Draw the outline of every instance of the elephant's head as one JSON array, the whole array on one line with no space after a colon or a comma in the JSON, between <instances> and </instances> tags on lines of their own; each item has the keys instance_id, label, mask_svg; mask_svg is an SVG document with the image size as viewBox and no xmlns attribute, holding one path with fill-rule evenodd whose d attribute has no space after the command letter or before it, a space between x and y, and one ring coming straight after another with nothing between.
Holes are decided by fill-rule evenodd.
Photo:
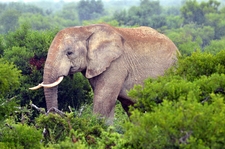
<instances>
[{"instance_id":1,"label":"elephant's head","mask_svg":"<svg viewBox=\"0 0 225 149\"><path fill-rule=\"evenodd\" d=\"M58 85L64 76L78 72L83 72L87 78L92 78L102 73L109 67L111 62L119 57L122 53L121 49L123 45L123 41L121 36L109 27L106 25L91 25L93 26L81 27L75 27L67 28L59 32L55 37L49 49L44 69L43 82L36 87L29 89L36 89L44 86L45 99L46 97L47 110L53 107L58 108L57 95Z\"/></svg>"}]
</instances>

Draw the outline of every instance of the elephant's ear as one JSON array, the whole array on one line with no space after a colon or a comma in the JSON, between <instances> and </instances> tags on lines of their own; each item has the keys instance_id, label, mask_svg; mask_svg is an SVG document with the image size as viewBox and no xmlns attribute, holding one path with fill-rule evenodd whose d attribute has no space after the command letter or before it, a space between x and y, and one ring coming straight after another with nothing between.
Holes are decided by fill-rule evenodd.
<instances>
[{"instance_id":1,"label":"elephant's ear","mask_svg":"<svg viewBox=\"0 0 225 149\"><path fill-rule=\"evenodd\" d=\"M88 78L92 78L102 73L103 72L110 66L111 62L115 60L121 56L123 52L123 43L124 41L122 37L117 33L113 31L109 31L101 30L94 33L87 39L88 59L88 63L86 73L86 77Z\"/></svg>"}]
</instances>

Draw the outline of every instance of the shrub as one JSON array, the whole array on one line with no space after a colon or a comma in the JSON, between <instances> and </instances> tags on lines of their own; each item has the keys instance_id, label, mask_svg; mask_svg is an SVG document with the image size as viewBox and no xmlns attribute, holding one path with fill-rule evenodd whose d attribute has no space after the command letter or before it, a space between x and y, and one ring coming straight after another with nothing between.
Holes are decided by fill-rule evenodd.
<instances>
[{"instance_id":1,"label":"shrub","mask_svg":"<svg viewBox=\"0 0 225 149\"><path fill-rule=\"evenodd\" d=\"M68 137L72 138L71 139L71 143L76 142L85 138L88 143L88 138L93 136L93 137L94 141L89 144L93 145L96 141L94 137L99 137L102 131L102 129L106 129L106 127L103 119L99 119L91 114L87 115L81 112L83 112L84 111L80 111L82 114L82 116L76 112L75 113L73 112L67 113L64 115L62 115L50 113L47 115L40 115L36 120L36 124L39 128L46 129L44 143L46 144L51 143L49 144L59 143L63 141ZM83 107L85 108L89 109L91 107Z\"/></svg>"},{"instance_id":2,"label":"shrub","mask_svg":"<svg viewBox=\"0 0 225 149\"><path fill-rule=\"evenodd\" d=\"M198 78L203 75L209 76L214 73L225 73L225 64L224 62L225 50L223 50L221 51L215 55L208 53L195 52L190 56L182 58L178 61L178 67L175 73L178 75L179 75L188 80L193 81L193 80Z\"/></svg>"},{"instance_id":3,"label":"shrub","mask_svg":"<svg viewBox=\"0 0 225 149\"><path fill-rule=\"evenodd\" d=\"M15 115L15 111L16 111L18 106L16 98L12 98L5 100L7 99L1 98L0 99L0 122L8 118L13 115Z\"/></svg>"},{"instance_id":4,"label":"shrub","mask_svg":"<svg viewBox=\"0 0 225 149\"><path fill-rule=\"evenodd\" d=\"M178 101L172 101L166 100L162 102L164 103L158 105L153 108L152 112L143 113L137 110L133 111L131 118L132 123L126 123L126 131L124 136L126 141L121 145L125 148L144 148L148 149L157 148L157 149L164 148L223 148L225 144L225 138L224 140L225 130L225 122L220 118L223 118L225 114L225 109L224 98L218 95L212 94L209 96L213 99L211 105L206 102L202 104L197 101L194 94L190 93L187 98L187 100L181 99Z\"/></svg>"},{"instance_id":5,"label":"shrub","mask_svg":"<svg viewBox=\"0 0 225 149\"><path fill-rule=\"evenodd\" d=\"M215 73L210 76L202 76L198 79L192 82L182 78L182 77L174 75L160 77L157 79L149 79L145 81L144 87L140 86L136 86L134 89L129 92L129 95L138 101L135 107L139 108L139 110L143 112L148 111L152 111L152 108L158 104L164 101L164 100L177 101L180 99L187 99L189 95L189 94L193 94L197 101L202 102L203 102L210 99L210 94L213 93L221 94L221 95L225 96L225 75L223 74L219 74Z\"/></svg>"},{"instance_id":6,"label":"shrub","mask_svg":"<svg viewBox=\"0 0 225 149\"><path fill-rule=\"evenodd\" d=\"M4 146L6 148L25 149L31 149L29 148L37 149L41 148L41 142L42 136L41 131L37 130L34 126L29 126L26 124L15 124L9 125L11 124L5 123L7 124L5 127L1 128L0 143L0 145Z\"/></svg>"},{"instance_id":7,"label":"shrub","mask_svg":"<svg viewBox=\"0 0 225 149\"><path fill-rule=\"evenodd\" d=\"M225 83L224 64L225 50L224 50L215 55L197 52L188 57L185 57L179 60L178 65L175 71L169 71L167 74L156 79L147 79L144 84L144 86L137 86L129 92L129 95L138 101L135 105L137 109L131 108L131 123L126 123L125 128L124 140L122 144L120 144L120 148L200 148L223 148L224 144L225 127L225 122L221 120L224 116L225 112L225 105L224 101L225 93Z\"/></svg>"},{"instance_id":8,"label":"shrub","mask_svg":"<svg viewBox=\"0 0 225 149\"><path fill-rule=\"evenodd\" d=\"M13 63L10 63L5 60L1 58L0 59L0 90L0 98L2 97L6 97L9 93L10 92L16 89L20 86L20 82L21 72Z\"/></svg>"}]
</instances>

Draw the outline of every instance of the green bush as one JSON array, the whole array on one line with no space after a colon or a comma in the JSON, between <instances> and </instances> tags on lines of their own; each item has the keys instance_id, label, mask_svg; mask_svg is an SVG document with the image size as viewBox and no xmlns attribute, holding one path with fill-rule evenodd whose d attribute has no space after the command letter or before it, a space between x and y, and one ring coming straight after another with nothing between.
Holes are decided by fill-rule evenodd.
<instances>
[{"instance_id":1,"label":"green bush","mask_svg":"<svg viewBox=\"0 0 225 149\"><path fill-rule=\"evenodd\" d=\"M106 127L103 119L99 119L91 114L90 111L88 115L83 111L78 112L77 110L77 112L73 112L67 113L64 115L62 115L50 113L47 115L40 115L36 120L36 124L39 128L46 129L45 137L44 142L46 144L50 143L51 144L59 143L59 142L63 141L68 137L70 137L72 141L76 141L82 139L82 137L87 138L85 137L92 136L99 137L102 131L102 129L106 129ZM91 107L84 107L82 108L88 108L85 111Z\"/></svg>"},{"instance_id":2,"label":"green bush","mask_svg":"<svg viewBox=\"0 0 225 149\"><path fill-rule=\"evenodd\" d=\"M208 46L204 47L204 51L207 52L211 53L212 54L216 54L222 50L224 50L225 48L224 41L225 43L225 38L220 39L222 40L214 40L210 41L210 44Z\"/></svg>"},{"instance_id":3,"label":"green bush","mask_svg":"<svg viewBox=\"0 0 225 149\"><path fill-rule=\"evenodd\" d=\"M181 148L223 148L225 144L225 138L224 140L225 131L225 121L222 120L225 114L225 109L224 98L218 95L212 94L209 96L213 99L211 105L206 102L202 104L197 101L194 93L190 93L186 99L179 99L179 101L170 101L166 100L161 104L157 106L153 107L152 112L143 113L137 110L133 111L131 118L132 123L127 123L124 138L126 141L123 145L124 148L133 148L137 149L142 148L148 149Z\"/></svg>"},{"instance_id":4,"label":"green bush","mask_svg":"<svg viewBox=\"0 0 225 149\"><path fill-rule=\"evenodd\" d=\"M225 50L221 50L220 52L215 55L209 53L193 52L191 56L183 57L185 58L180 58L178 63L178 67L175 72L178 76L179 75L188 80L193 81L193 80L198 78L203 75L209 76L214 73L225 73L225 58L224 60L225 54Z\"/></svg>"},{"instance_id":5,"label":"green bush","mask_svg":"<svg viewBox=\"0 0 225 149\"><path fill-rule=\"evenodd\" d=\"M119 119L115 121L115 125L110 127L105 125L105 119L100 119L92 114L92 106L88 105L83 105L81 109L66 114L62 116L55 114L50 113L47 115L40 115L36 120L36 127L45 130L43 141L42 141L45 148L110 148L115 147L123 141L121 138L123 135L122 125L127 119L121 113L122 107L117 104L116 109L116 116Z\"/></svg>"},{"instance_id":6,"label":"green bush","mask_svg":"<svg viewBox=\"0 0 225 149\"><path fill-rule=\"evenodd\" d=\"M221 94L221 95L225 96L225 75L223 74L219 74L215 73L210 76L202 76L198 79L192 82L185 79L179 76L173 75L160 77L157 79L149 79L145 81L144 87L140 86L136 86L134 89L129 92L129 95L138 101L135 107L139 108L142 112L148 111L152 111L152 108L158 104L164 101L164 100L177 101L180 99L187 99L190 94L194 94L197 101L202 102L209 100L210 94L213 93Z\"/></svg>"},{"instance_id":7,"label":"green bush","mask_svg":"<svg viewBox=\"0 0 225 149\"><path fill-rule=\"evenodd\" d=\"M11 97L17 95L20 100L22 105L28 104L32 100L36 105L40 105L44 106L44 96L43 91L31 92L27 89L35 84L42 82L43 67L48 48L55 35L57 31L56 30L40 31L35 31L31 30L31 27L27 24L22 24L15 32L10 32L4 36L3 45L3 58L10 62L13 62L21 71L22 76L20 82L24 85L17 89L17 91L11 93Z\"/></svg>"},{"instance_id":8,"label":"green bush","mask_svg":"<svg viewBox=\"0 0 225 149\"><path fill-rule=\"evenodd\" d=\"M147 79L144 84L144 86L137 86L129 92L129 95L138 101L135 105L136 109L131 108L131 123L128 122L125 127L124 140L120 147L123 148L188 148L223 148L225 144L224 136L225 134L225 122L222 120L225 114L225 104L224 100L225 94L225 65L224 61L225 55L225 50L224 50L215 55L197 52L187 57L180 59L176 68L171 71L168 71L167 74L156 79Z\"/></svg>"},{"instance_id":9,"label":"green bush","mask_svg":"<svg viewBox=\"0 0 225 149\"><path fill-rule=\"evenodd\" d=\"M0 98L0 125L1 123L1 122L13 115L16 115L15 111L17 110L18 104L18 100L17 102L16 98L11 98L6 100L5 98Z\"/></svg>"},{"instance_id":10,"label":"green bush","mask_svg":"<svg viewBox=\"0 0 225 149\"><path fill-rule=\"evenodd\" d=\"M0 58L0 89L0 98L8 96L10 96L9 93L16 89L20 86L20 82L21 72L12 62L10 63L5 60L2 58Z\"/></svg>"},{"instance_id":11,"label":"green bush","mask_svg":"<svg viewBox=\"0 0 225 149\"><path fill-rule=\"evenodd\" d=\"M20 124L13 124L11 125L7 123L6 124L2 129L1 127L0 141L0 145L4 146L6 148L25 149L31 149L29 148L37 149L41 148L41 142L42 136L41 131L37 130L34 126L28 126L27 124L23 124L19 123Z\"/></svg>"}]
</instances>

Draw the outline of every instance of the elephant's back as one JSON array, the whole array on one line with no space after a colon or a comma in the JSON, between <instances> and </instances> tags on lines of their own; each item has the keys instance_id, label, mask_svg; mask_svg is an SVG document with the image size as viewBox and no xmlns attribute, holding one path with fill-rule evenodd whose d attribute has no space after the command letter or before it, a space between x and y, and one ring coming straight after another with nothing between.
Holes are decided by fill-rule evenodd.
<instances>
[{"instance_id":1,"label":"elephant's back","mask_svg":"<svg viewBox=\"0 0 225 149\"><path fill-rule=\"evenodd\" d=\"M144 42L145 41L150 41L161 40L165 39L168 40L168 38L164 35L160 33L154 29L149 27L141 26L143 27L133 28L117 28L118 32L125 38L126 38L127 41L133 41L133 40L137 41L141 42L140 41Z\"/></svg>"},{"instance_id":2,"label":"elephant's back","mask_svg":"<svg viewBox=\"0 0 225 149\"><path fill-rule=\"evenodd\" d=\"M132 60L133 61L129 63L134 63L135 67L134 65L132 70L136 75L137 76L143 76L140 78L146 78L150 76L152 77L156 77L164 74L164 71L174 64L177 60L177 55L179 52L176 46L169 38L155 30L149 27L140 27L131 29L122 28L118 30L121 35L125 38L125 44L126 48L125 49L129 50L129 55L132 58L128 58ZM135 68L139 69L137 70L133 69ZM142 81L144 80L139 80Z\"/></svg>"},{"instance_id":3,"label":"elephant's back","mask_svg":"<svg viewBox=\"0 0 225 149\"><path fill-rule=\"evenodd\" d=\"M149 27L139 27L137 28L117 28L118 33L123 37L128 46L129 46L134 50L138 52L140 52L144 54L149 53L156 53L160 52L173 53L177 53L178 51L177 47L176 46L168 37L163 34L160 33L154 29Z\"/></svg>"}]
</instances>

